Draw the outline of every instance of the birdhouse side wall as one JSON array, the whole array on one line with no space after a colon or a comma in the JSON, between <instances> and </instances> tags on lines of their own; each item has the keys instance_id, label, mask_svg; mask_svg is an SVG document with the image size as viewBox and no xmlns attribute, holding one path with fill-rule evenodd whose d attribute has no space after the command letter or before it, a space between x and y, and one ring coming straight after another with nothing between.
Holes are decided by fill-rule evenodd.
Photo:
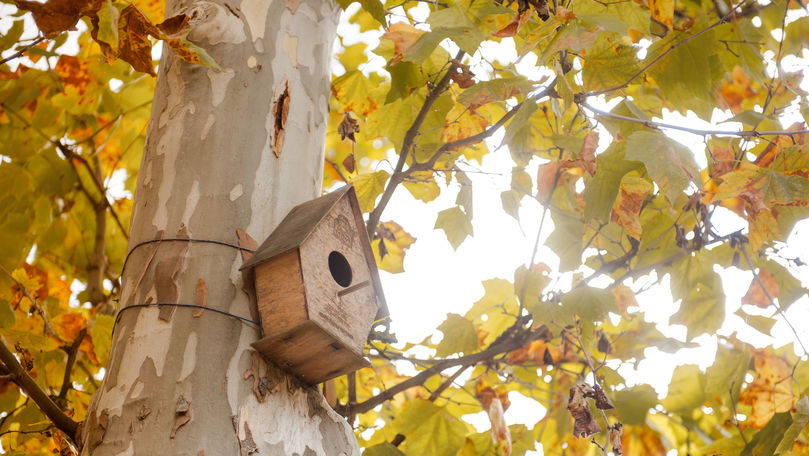
<instances>
[{"instance_id":1,"label":"birdhouse side wall","mask_svg":"<svg viewBox=\"0 0 809 456\"><path fill-rule=\"evenodd\" d=\"M256 288L256 299L263 331L265 336L271 336L284 332L301 324L307 320L306 299L298 249L293 249L256 266L254 273Z\"/></svg>"},{"instance_id":2,"label":"birdhouse side wall","mask_svg":"<svg viewBox=\"0 0 809 456\"><path fill-rule=\"evenodd\" d=\"M309 318L341 339L343 343L356 353L361 353L378 308L371 276L366 260L361 242L367 242L364 231L359 232L349 201L344 198L336 204L322 220L300 247L302 272L304 277ZM342 285L338 283L329 267L329 255L336 251L347 261L351 271L350 283Z\"/></svg>"}]
</instances>

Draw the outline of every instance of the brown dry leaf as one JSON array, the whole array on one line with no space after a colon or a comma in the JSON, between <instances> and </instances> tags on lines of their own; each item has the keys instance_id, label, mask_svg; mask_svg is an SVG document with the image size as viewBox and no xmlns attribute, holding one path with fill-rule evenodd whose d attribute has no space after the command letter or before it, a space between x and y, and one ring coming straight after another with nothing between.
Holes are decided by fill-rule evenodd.
<instances>
[{"instance_id":1,"label":"brown dry leaf","mask_svg":"<svg viewBox=\"0 0 809 456\"><path fill-rule=\"evenodd\" d=\"M15 3L18 8L25 10L31 11L37 26L42 33L47 38L52 38L67 30L73 29L81 16L86 15L95 14L101 6L103 0L49 0L44 3L34 1L16 0Z\"/></svg>"},{"instance_id":2,"label":"brown dry leaf","mask_svg":"<svg viewBox=\"0 0 809 456\"><path fill-rule=\"evenodd\" d=\"M617 456L621 456L623 453L622 437L623 433L623 426L621 422L616 422L612 427L609 432L611 445L613 453Z\"/></svg>"},{"instance_id":3,"label":"brown dry leaf","mask_svg":"<svg viewBox=\"0 0 809 456\"><path fill-rule=\"evenodd\" d=\"M592 391L590 387L582 384L583 385L576 385L570 388L570 394L567 408L574 419L573 435L580 438L600 433L602 430L596 421L587 401L585 396Z\"/></svg>"},{"instance_id":4,"label":"brown dry leaf","mask_svg":"<svg viewBox=\"0 0 809 456\"><path fill-rule=\"evenodd\" d=\"M754 355L754 364L757 375L753 382L739 395L739 402L743 404L752 405L752 411L746 423L757 429L763 428L768 423L775 413L781 413L790 411L796 398L792 390L792 377L790 367L784 359L776 356L765 350L755 350Z\"/></svg>"},{"instance_id":5,"label":"brown dry leaf","mask_svg":"<svg viewBox=\"0 0 809 456\"><path fill-rule=\"evenodd\" d=\"M149 35L160 37L160 30L153 25L145 15L133 5L129 5L121 11L119 19L119 50L118 57L131 64L134 69L151 75L156 76L153 68L151 52L152 46Z\"/></svg>"},{"instance_id":6,"label":"brown dry leaf","mask_svg":"<svg viewBox=\"0 0 809 456\"><path fill-rule=\"evenodd\" d=\"M342 140L349 139L353 142L356 142L354 134L360 131L359 125L357 120L352 118L349 111L344 111L341 122L338 126L338 133ZM349 172L353 172L352 168Z\"/></svg>"},{"instance_id":7,"label":"brown dry leaf","mask_svg":"<svg viewBox=\"0 0 809 456\"><path fill-rule=\"evenodd\" d=\"M356 169L356 163L355 158L353 153L349 153L343 161L342 164L345 170L349 172L349 173L353 173Z\"/></svg>"},{"instance_id":8,"label":"brown dry leaf","mask_svg":"<svg viewBox=\"0 0 809 456\"><path fill-rule=\"evenodd\" d=\"M733 153L728 148L722 147L716 147L711 151L714 159L710 174L713 179L718 178L734 169L735 157Z\"/></svg>"},{"instance_id":9,"label":"brown dry leaf","mask_svg":"<svg viewBox=\"0 0 809 456\"><path fill-rule=\"evenodd\" d=\"M180 14L166 19L161 23L157 25L157 28L169 38L177 38L185 36L186 32L190 31L191 25L188 16L184 14Z\"/></svg>"},{"instance_id":10,"label":"brown dry leaf","mask_svg":"<svg viewBox=\"0 0 809 456\"><path fill-rule=\"evenodd\" d=\"M610 410L615 408L615 407L606 395L603 390L599 385L595 385L593 389L594 389L595 403L596 407L601 410Z\"/></svg>"},{"instance_id":11,"label":"brown dry leaf","mask_svg":"<svg viewBox=\"0 0 809 456\"><path fill-rule=\"evenodd\" d=\"M652 184L645 179L631 176L625 176L622 180L619 189L619 193L613 205L611 216L611 221L615 222L625 230L629 236L639 240L641 238L642 228L639 217L644 201L651 193L653 189Z\"/></svg>"},{"instance_id":12,"label":"brown dry leaf","mask_svg":"<svg viewBox=\"0 0 809 456\"><path fill-rule=\"evenodd\" d=\"M531 9L526 9L517 13L508 24L497 32L492 35L498 37L514 37L519 31L531 16Z\"/></svg>"},{"instance_id":13,"label":"brown dry leaf","mask_svg":"<svg viewBox=\"0 0 809 456\"><path fill-rule=\"evenodd\" d=\"M472 78L476 75L470 71L469 66L454 59L452 69L449 77L461 88L464 89L474 86L475 82Z\"/></svg>"},{"instance_id":14,"label":"brown dry leaf","mask_svg":"<svg viewBox=\"0 0 809 456\"><path fill-rule=\"evenodd\" d=\"M743 304L751 304L761 308L766 308L771 304L767 294L773 299L777 297L779 292L779 288L775 278L770 272L764 269L760 269L757 275L758 279L754 277L745 296L741 299ZM763 289L761 283L765 285Z\"/></svg>"}]
</instances>

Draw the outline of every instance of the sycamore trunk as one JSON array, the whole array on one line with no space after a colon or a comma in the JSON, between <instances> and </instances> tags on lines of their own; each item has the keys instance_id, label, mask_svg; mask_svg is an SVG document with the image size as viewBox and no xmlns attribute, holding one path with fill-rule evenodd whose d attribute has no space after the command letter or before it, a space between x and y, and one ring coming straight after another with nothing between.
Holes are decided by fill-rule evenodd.
<instances>
[{"instance_id":1,"label":"sycamore trunk","mask_svg":"<svg viewBox=\"0 0 809 456\"><path fill-rule=\"evenodd\" d=\"M249 237L260 243L295 205L319 195L329 94L329 65L339 11L337 5L327 0L257 0L198 2L168 0L167 16L184 12L193 19L190 39L208 51L226 71L185 63L164 46L145 151L138 178L129 250L141 242L159 238L195 238L249 246ZM316 388L306 386L263 362L249 346L261 336L257 328L232 317L201 309L165 306L124 309L115 329L107 374L81 430L82 455L355 455L360 453L349 425L329 408ZM249 319L257 319L243 288L241 251L219 244L167 241L139 246L132 251L125 270L119 309L145 303L182 303L203 305Z\"/></svg>"}]
</instances>

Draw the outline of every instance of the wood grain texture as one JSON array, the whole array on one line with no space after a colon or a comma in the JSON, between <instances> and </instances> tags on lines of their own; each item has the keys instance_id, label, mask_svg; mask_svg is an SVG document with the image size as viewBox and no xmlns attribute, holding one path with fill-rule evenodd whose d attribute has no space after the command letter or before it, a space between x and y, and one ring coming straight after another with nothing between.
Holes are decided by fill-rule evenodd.
<instances>
[{"instance_id":1,"label":"wood grain texture","mask_svg":"<svg viewBox=\"0 0 809 456\"><path fill-rule=\"evenodd\" d=\"M255 269L255 278L257 303L263 331L265 336L272 336L277 335L301 324L307 320L306 302L303 281L300 268L298 250L296 249L282 254L270 260L260 264Z\"/></svg>"}]
</instances>

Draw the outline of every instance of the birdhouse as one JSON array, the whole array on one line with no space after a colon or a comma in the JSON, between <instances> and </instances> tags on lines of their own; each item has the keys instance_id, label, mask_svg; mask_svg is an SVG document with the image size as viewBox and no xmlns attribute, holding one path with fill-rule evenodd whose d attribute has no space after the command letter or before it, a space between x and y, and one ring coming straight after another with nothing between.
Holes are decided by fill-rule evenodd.
<instances>
[{"instance_id":1,"label":"birdhouse","mask_svg":"<svg viewBox=\"0 0 809 456\"><path fill-rule=\"evenodd\" d=\"M361 354L374 321L387 317L388 313L375 262L353 185L296 206L240 269L254 281L256 301L264 337L252 344L255 349L283 368L311 384L319 383L370 365Z\"/></svg>"}]
</instances>

